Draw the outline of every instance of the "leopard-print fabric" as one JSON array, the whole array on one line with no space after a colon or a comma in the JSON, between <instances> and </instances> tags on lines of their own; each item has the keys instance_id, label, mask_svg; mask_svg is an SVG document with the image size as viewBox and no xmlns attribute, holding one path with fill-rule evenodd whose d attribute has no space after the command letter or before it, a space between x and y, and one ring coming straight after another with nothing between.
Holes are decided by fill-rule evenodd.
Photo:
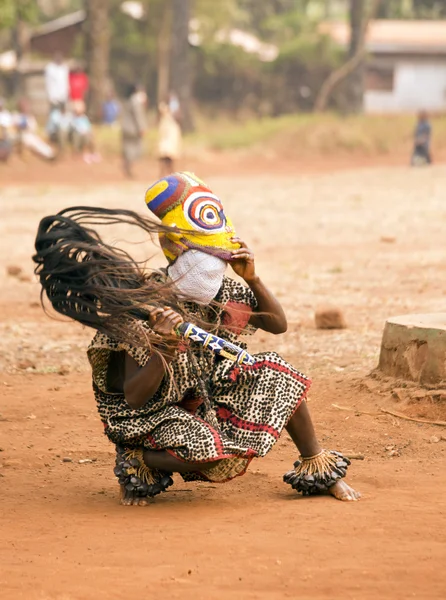
<instances>
[{"instance_id":1,"label":"leopard-print fabric","mask_svg":"<svg viewBox=\"0 0 446 600\"><path fill-rule=\"evenodd\" d=\"M251 366L239 366L206 350L206 364L203 363L201 347L191 342L188 350L200 361L219 428L212 427L205 419L204 405L200 403L196 370L192 367L186 347L180 348L157 392L142 408L135 410L128 405L123 393L115 393L107 388L107 376L111 363L112 353L120 352L123 361L126 351L141 366L145 365L151 356L148 348L128 346L97 332L87 351L93 373L93 387L100 417L104 425L106 434L112 442L130 447L142 445L149 449L164 449L183 461L202 462L221 461L212 467L204 469L198 474L185 474L186 480L199 479L219 482L226 481L245 472L252 458L265 456L271 449L288 421L305 396L311 381L272 351L255 355L255 364ZM215 323L217 335L246 348L237 335L253 333L254 328L248 324L249 315L256 306L256 300L250 289L226 276L213 306L205 317ZM187 302L187 312L203 315L203 308Z\"/></svg>"}]
</instances>

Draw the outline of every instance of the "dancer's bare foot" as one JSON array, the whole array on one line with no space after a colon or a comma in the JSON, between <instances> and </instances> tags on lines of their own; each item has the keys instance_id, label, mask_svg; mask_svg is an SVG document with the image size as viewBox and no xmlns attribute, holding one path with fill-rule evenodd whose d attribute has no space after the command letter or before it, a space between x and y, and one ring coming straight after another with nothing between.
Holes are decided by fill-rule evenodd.
<instances>
[{"instance_id":1,"label":"dancer's bare foot","mask_svg":"<svg viewBox=\"0 0 446 600\"><path fill-rule=\"evenodd\" d=\"M148 506L149 502L148 498L144 497L140 497L135 494L135 492L126 490L124 486L120 486L120 504L126 506Z\"/></svg>"},{"instance_id":2,"label":"dancer's bare foot","mask_svg":"<svg viewBox=\"0 0 446 600\"><path fill-rule=\"evenodd\" d=\"M344 480L338 480L334 485L329 488L328 493L337 499L343 501L356 501L361 498L361 494L348 485Z\"/></svg>"}]
</instances>

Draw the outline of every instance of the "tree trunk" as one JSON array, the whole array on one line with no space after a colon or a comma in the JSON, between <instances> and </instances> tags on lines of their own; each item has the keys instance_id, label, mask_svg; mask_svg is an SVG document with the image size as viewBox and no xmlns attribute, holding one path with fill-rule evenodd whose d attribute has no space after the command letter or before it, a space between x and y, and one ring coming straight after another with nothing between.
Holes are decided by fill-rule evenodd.
<instances>
[{"instance_id":1,"label":"tree trunk","mask_svg":"<svg viewBox=\"0 0 446 600\"><path fill-rule=\"evenodd\" d=\"M13 96L16 98L23 93L22 85L23 83L20 70L22 60L29 50L29 39L30 37L29 28L26 23L25 17L19 3L15 8L15 22L11 32L12 43L12 47L16 54L17 63L15 71L13 72L12 91Z\"/></svg>"},{"instance_id":2,"label":"tree trunk","mask_svg":"<svg viewBox=\"0 0 446 600\"><path fill-rule=\"evenodd\" d=\"M158 104L161 102L166 101L169 93L170 67L172 18L172 7L171 0L169 0L164 3L161 24L158 37L158 79L157 83L158 95Z\"/></svg>"},{"instance_id":3,"label":"tree trunk","mask_svg":"<svg viewBox=\"0 0 446 600\"><path fill-rule=\"evenodd\" d=\"M324 18L328 20L329 19L331 18L332 14L332 5L331 0L324 0Z\"/></svg>"},{"instance_id":4,"label":"tree trunk","mask_svg":"<svg viewBox=\"0 0 446 600\"><path fill-rule=\"evenodd\" d=\"M92 120L97 121L101 120L102 109L102 105L105 99L107 92L109 69L109 18L110 0L84 0L84 7L86 12L85 31L85 48L86 68L89 79L89 95L88 100L89 112Z\"/></svg>"},{"instance_id":5,"label":"tree trunk","mask_svg":"<svg viewBox=\"0 0 446 600\"><path fill-rule=\"evenodd\" d=\"M351 9L350 13L351 21L351 35L349 53L349 57L346 63L330 74L323 84L316 98L314 106L314 111L325 111L331 95L337 85L351 75L356 76L356 70L359 70L358 79L352 81L351 87L354 97L356 92L355 106L358 107L360 98L361 102L360 110L362 109L363 87L363 77L364 61L366 54L366 37L369 24L376 14L381 4L382 0L372 0L372 6L369 15L364 18L364 6L365 0L351 0Z\"/></svg>"},{"instance_id":6,"label":"tree trunk","mask_svg":"<svg viewBox=\"0 0 446 600\"><path fill-rule=\"evenodd\" d=\"M192 91L189 36L189 25L191 0L172 0L172 28L171 49L170 72L170 91L178 96L180 104L182 126L185 131L191 131L193 128L193 122L191 109Z\"/></svg>"},{"instance_id":7,"label":"tree trunk","mask_svg":"<svg viewBox=\"0 0 446 600\"><path fill-rule=\"evenodd\" d=\"M366 0L350 0L350 36L349 59L359 55L360 57L351 73L347 76L348 96L348 108L349 112L357 113L362 112L363 107L364 89L365 53L363 49L365 41L363 34L363 27L366 16Z\"/></svg>"},{"instance_id":8,"label":"tree trunk","mask_svg":"<svg viewBox=\"0 0 446 600\"><path fill-rule=\"evenodd\" d=\"M386 375L400 379L413 381L423 384L446 384L446 314L442 313L428 314L406 315L388 319L386 323L383 335L378 369Z\"/></svg>"}]
</instances>

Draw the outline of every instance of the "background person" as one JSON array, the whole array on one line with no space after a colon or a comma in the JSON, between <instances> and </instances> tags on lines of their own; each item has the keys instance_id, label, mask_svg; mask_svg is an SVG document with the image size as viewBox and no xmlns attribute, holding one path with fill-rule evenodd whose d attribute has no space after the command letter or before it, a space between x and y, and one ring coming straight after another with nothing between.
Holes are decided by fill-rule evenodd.
<instances>
[{"instance_id":1,"label":"background person","mask_svg":"<svg viewBox=\"0 0 446 600\"><path fill-rule=\"evenodd\" d=\"M175 161L180 157L182 136L181 129L179 124L172 114L168 104L166 103L160 103L159 110L160 114L158 128L158 154L160 165L160 178L169 175L175 171Z\"/></svg>"},{"instance_id":2,"label":"background person","mask_svg":"<svg viewBox=\"0 0 446 600\"><path fill-rule=\"evenodd\" d=\"M50 104L50 109L66 107L69 97L70 86L69 85L69 70L67 64L63 61L63 56L60 52L56 52L51 62L46 65L45 72L45 82L47 97Z\"/></svg>"},{"instance_id":3,"label":"background person","mask_svg":"<svg viewBox=\"0 0 446 600\"><path fill-rule=\"evenodd\" d=\"M57 146L59 155L62 155L66 150L71 141L73 114L67 110L66 104L59 107L54 107L50 112L46 126L46 129L49 140Z\"/></svg>"},{"instance_id":4,"label":"background person","mask_svg":"<svg viewBox=\"0 0 446 600\"><path fill-rule=\"evenodd\" d=\"M100 161L100 157L95 151L92 125L86 113L85 105L82 101L78 101L74 107L74 112L71 124L71 139L74 151L77 152L82 152L84 162L89 164Z\"/></svg>"},{"instance_id":5,"label":"background person","mask_svg":"<svg viewBox=\"0 0 446 600\"><path fill-rule=\"evenodd\" d=\"M5 100L0 97L0 161L7 162L11 154L13 146L12 139L13 121L12 116L9 110L7 110Z\"/></svg>"},{"instance_id":6,"label":"background person","mask_svg":"<svg viewBox=\"0 0 446 600\"><path fill-rule=\"evenodd\" d=\"M133 165L136 160L141 157L143 150L143 139L146 128L146 123L145 104L141 94L141 90L134 84L129 84L126 89L121 111L121 130L122 150L123 168L124 172L127 177L133 177Z\"/></svg>"},{"instance_id":7,"label":"background person","mask_svg":"<svg viewBox=\"0 0 446 600\"><path fill-rule=\"evenodd\" d=\"M120 109L118 101L115 97L114 93L110 92L107 97L103 104L102 109L102 121L104 125L111 126L115 125L118 119L120 113Z\"/></svg>"},{"instance_id":8,"label":"background person","mask_svg":"<svg viewBox=\"0 0 446 600\"><path fill-rule=\"evenodd\" d=\"M69 72L69 96L70 100L74 105L81 102L84 103L86 99L86 95L89 87L89 80L87 75L80 67L76 67Z\"/></svg>"},{"instance_id":9,"label":"background person","mask_svg":"<svg viewBox=\"0 0 446 600\"><path fill-rule=\"evenodd\" d=\"M431 164L432 160L430 147L431 143L432 127L428 115L426 111L419 111L417 123L414 134L414 147L411 162L412 166L420 165Z\"/></svg>"},{"instance_id":10,"label":"background person","mask_svg":"<svg viewBox=\"0 0 446 600\"><path fill-rule=\"evenodd\" d=\"M52 160L55 158L56 154L53 148L38 135L38 125L34 115L31 114L29 101L25 98L21 98L17 105L17 112L12 115L15 132L15 142L18 153L22 155L25 149L29 150L41 158Z\"/></svg>"}]
</instances>

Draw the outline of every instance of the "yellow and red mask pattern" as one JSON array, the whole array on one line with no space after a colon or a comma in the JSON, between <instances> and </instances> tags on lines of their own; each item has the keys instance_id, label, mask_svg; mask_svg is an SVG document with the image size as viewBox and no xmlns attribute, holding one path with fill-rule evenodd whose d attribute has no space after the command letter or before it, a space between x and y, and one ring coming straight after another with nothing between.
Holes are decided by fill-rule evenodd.
<instances>
[{"instance_id":1,"label":"yellow and red mask pattern","mask_svg":"<svg viewBox=\"0 0 446 600\"><path fill-rule=\"evenodd\" d=\"M193 174L188 172L182 172L170 175L158 181L146 191L145 201L148 207L161 221L163 225L171 227L173 232L160 233L160 244L167 258L171 262L186 251L191 249L200 250L228 261L231 257L231 250L239 248L239 244L234 244L230 239L235 236L235 231L231 221L225 214L222 204L218 197L212 193L205 183Z\"/></svg>"}]
</instances>

